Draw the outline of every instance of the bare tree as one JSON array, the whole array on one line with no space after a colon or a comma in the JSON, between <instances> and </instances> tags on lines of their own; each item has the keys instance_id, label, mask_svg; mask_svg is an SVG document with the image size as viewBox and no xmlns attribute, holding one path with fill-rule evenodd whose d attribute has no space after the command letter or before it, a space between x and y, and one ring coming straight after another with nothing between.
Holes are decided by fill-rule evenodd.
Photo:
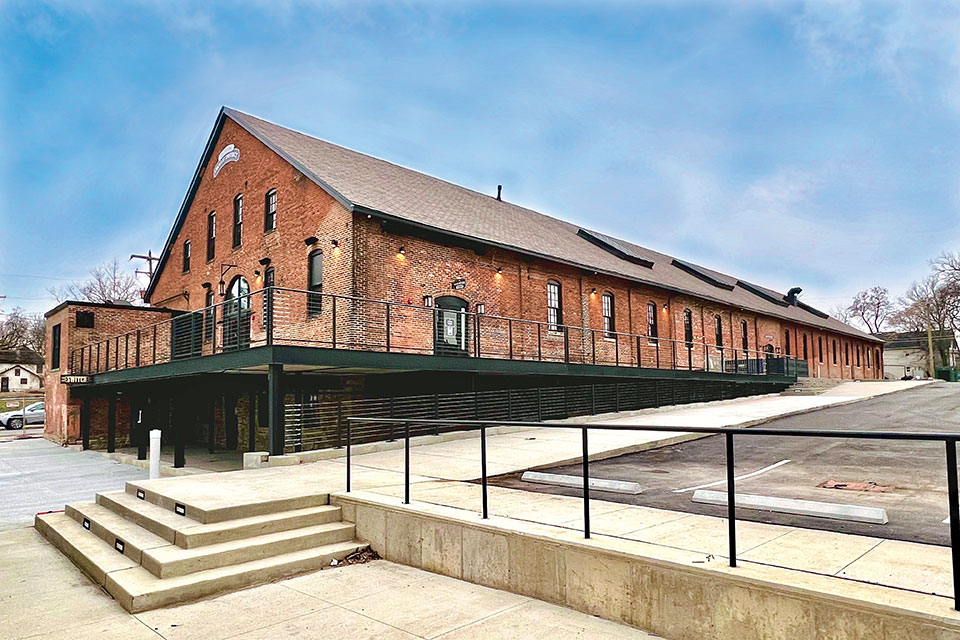
<instances>
[{"instance_id":1,"label":"bare tree","mask_svg":"<svg viewBox=\"0 0 960 640\"><path fill-rule=\"evenodd\" d=\"M937 270L923 280L912 284L900 301L900 310L891 316L890 323L900 331L925 332L928 327L935 331L956 332L960 319L960 279L949 278L944 272ZM948 342L937 340L934 344L941 362L947 362Z\"/></svg>"},{"instance_id":2,"label":"bare tree","mask_svg":"<svg viewBox=\"0 0 960 640\"><path fill-rule=\"evenodd\" d=\"M30 349L42 355L45 353L44 345L45 337L45 324L42 315L26 313L23 309L17 308L8 314L0 314L0 349Z\"/></svg>"},{"instance_id":3,"label":"bare tree","mask_svg":"<svg viewBox=\"0 0 960 640\"><path fill-rule=\"evenodd\" d=\"M882 287L876 286L857 293L848 309L850 316L857 319L864 324L870 333L879 333L894 312L894 306L890 299L889 291Z\"/></svg>"},{"instance_id":4,"label":"bare tree","mask_svg":"<svg viewBox=\"0 0 960 640\"><path fill-rule=\"evenodd\" d=\"M845 305L838 305L830 310L829 315L843 323L849 323L853 320L853 316L850 310L850 307Z\"/></svg>"},{"instance_id":5,"label":"bare tree","mask_svg":"<svg viewBox=\"0 0 960 640\"><path fill-rule=\"evenodd\" d=\"M135 275L122 269L118 261L115 259L90 270L90 278L84 281L77 281L65 286L51 288L47 291L60 302L69 299L101 303L116 303L120 302L133 303L142 301L140 285Z\"/></svg>"}]
</instances>

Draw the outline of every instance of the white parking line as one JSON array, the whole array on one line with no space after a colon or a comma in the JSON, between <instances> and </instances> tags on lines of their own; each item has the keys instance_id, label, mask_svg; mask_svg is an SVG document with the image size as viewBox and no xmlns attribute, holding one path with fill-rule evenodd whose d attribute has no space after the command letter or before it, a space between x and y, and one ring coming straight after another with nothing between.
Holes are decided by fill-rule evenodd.
<instances>
[{"instance_id":1,"label":"white parking line","mask_svg":"<svg viewBox=\"0 0 960 640\"><path fill-rule=\"evenodd\" d=\"M737 481L753 477L761 474L791 462L789 459L785 459L773 464L753 472L736 477L735 480ZM673 493L680 493L698 490L721 485L726 483L726 479L697 486L674 490Z\"/></svg>"}]
</instances>

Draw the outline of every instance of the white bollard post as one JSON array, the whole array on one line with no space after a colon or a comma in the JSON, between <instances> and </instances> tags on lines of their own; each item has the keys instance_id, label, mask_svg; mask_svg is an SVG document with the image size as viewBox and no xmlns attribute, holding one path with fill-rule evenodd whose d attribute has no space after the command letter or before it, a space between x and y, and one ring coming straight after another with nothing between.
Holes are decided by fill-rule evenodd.
<instances>
[{"instance_id":1,"label":"white bollard post","mask_svg":"<svg viewBox=\"0 0 960 640\"><path fill-rule=\"evenodd\" d=\"M153 479L160 477L160 467L159 469L161 446L161 430L155 429L150 431L149 470L149 478Z\"/></svg>"}]
</instances>

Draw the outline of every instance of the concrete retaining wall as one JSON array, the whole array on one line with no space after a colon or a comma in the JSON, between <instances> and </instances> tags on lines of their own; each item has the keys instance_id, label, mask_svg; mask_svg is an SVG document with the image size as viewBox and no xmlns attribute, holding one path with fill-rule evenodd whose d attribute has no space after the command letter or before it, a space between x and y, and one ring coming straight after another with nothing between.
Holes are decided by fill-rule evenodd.
<instances>
[{"instance_id":1,"label":"concrete retaining wall","mask_svg":"<svg viewBox=\"0 0 960 640\"><path fill-rule=\"evenodd\" d=\"M731 570L724 559L709 560L698 554L650 544L601 536L585 541L580 533L567 529L497 517L482 521L476 513L427 503L398 504L399 499L365 492L331 494L331 503L343 507L344 519L357 523L357 535L386 559L441 574L567 606L580 611L638 627L669 640L693 639L870 640L885 638L911 640L960 640L960 617L948 599L761 565L747 564Z\"/></svg>"}]
</instances>

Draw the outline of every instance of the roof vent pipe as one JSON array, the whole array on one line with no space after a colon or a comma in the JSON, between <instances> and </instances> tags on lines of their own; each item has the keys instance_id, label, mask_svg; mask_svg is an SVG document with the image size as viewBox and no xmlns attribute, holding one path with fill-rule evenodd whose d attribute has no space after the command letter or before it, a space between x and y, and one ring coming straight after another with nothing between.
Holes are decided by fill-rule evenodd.
<instances>
[{"instance_id":1,"label":"roof vent pipe","mask_svg":"<svg viewBox=\"0 0 960 640\"><path fill-rule=\"evenodd\" d=\"M502 190L502 185L498 185L497 188L497 194L496 198L499 202L500 201L502 200L501 196Z\"/></svg>"},{"instance_id":2,"label":"roof vent pipe","mask_svg":"<svg viewBox=\"0 0 960 640\"><path fill-rule=\"evenodd\" d=\"M792 305L796 305L798 295L802 292L802 288L798 287L794 287L787 292L786 299L787 302Z\"/></svg>"}]
</instances>

